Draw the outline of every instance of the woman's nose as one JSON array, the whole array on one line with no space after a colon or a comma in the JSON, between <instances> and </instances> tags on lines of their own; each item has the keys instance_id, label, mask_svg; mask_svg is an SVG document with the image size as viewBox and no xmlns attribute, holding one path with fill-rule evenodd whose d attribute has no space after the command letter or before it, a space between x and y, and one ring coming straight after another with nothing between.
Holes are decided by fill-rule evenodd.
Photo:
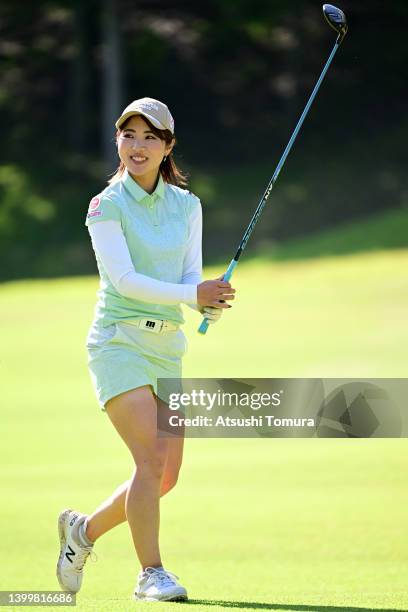
<instances>
[{"instance_id":1,"label":"woman's nose","mask_svg":"<svg viewBox=\"0 0 408 612\"><path fill-rule=\"evenodd\" d=\"M144 144L137 141L137 139L133 139L131 143L131 147L134 148L139 149L143 149L144 151Z\"/></svg>"}]
</instances>

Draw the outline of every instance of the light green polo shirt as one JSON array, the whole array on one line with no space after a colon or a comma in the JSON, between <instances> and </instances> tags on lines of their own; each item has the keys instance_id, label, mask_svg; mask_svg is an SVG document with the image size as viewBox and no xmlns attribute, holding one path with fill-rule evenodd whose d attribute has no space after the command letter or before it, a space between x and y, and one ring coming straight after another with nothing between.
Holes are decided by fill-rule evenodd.
<instances>
[{"instance_id":1,"label":"light green polo shirt","mask_svg":"<svg viewBox=\"0 0 408 612\"><path fill-rule=\"evenodd\" d=\"M187 247L189 228L189 218L195 207L200 206L200 199L189 191L165 182L160 174L156 188L151 195L143 190L131 176L126 169L120 180L108 186L90 202L85 225L110 220L120 221L127 243L132 261L136 272L158 280L180 284L183 273L183 262ZM178 325L185 322L180 305L153 304L125 297L118 293L109 278L97 253L95 253L100 279L100 287L97 293L98 299L96 304L94 321L100 322L105 327L120 320L138 317L153 317L172 321Z\"/></svg>"}]
</instances>

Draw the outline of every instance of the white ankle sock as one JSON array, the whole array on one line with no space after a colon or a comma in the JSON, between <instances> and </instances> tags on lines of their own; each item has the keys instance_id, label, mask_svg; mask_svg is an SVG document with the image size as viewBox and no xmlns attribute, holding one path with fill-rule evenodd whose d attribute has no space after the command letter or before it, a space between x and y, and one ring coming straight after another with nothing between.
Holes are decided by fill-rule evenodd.
<instances>
[{"instance_id":1,"label":"white ankle sock","mask_svg":"<svg viewBox=\"0 0 408 612\"><path fill-rule=\"evenodd\" d=\"M78 531L78 535L80 542L82 546L93 546L94 542L90 541L86 534L87 521L87 517L79 526Z\"/></svg>"}]
</instances>

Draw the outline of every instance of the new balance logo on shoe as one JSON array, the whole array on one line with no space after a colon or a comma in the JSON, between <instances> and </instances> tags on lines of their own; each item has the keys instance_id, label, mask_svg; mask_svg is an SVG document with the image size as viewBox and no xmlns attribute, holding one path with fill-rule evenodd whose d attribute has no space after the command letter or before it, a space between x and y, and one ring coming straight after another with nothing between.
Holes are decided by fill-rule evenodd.
<instances>
[{"instance_id":1,"label":"new balance logo on shoe","mask_svg":"<svg viewBox=\"0 0 408 612\"><path fill-rule=\"evenodd\" d=\"M71 563L73 563L73 561L71 557L74 557L76 553L75 552L71 547L72 546L68 545L68 549L65 554L66 559Z\"/></svg>"}]
</instances>

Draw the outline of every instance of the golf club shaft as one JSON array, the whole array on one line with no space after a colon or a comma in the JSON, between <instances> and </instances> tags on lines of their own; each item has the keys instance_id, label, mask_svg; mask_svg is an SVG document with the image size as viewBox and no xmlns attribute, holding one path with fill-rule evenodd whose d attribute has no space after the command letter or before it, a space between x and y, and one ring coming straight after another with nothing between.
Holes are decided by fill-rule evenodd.
<instances>
[{"instance_id":1,"label":"golf club shaft","mask_svg":"<svg viewBox=\"0 0 408 612\"><path fill-rule=\"evenodd\" d=\"M229 281L249 238L262 211L273 187L277 179L294 142L320 86L329 67L338 48L341 41L338 39L335 44L315 86L302 114L282 155L278 163L274 173L262 197L241 241L238 249L233 259L230 263L226 272L223 276L223 281ZM204 317L202 322L198 329L198 333L205 334L208 328L208 319Z\"/></svg>"}]
</instances>

